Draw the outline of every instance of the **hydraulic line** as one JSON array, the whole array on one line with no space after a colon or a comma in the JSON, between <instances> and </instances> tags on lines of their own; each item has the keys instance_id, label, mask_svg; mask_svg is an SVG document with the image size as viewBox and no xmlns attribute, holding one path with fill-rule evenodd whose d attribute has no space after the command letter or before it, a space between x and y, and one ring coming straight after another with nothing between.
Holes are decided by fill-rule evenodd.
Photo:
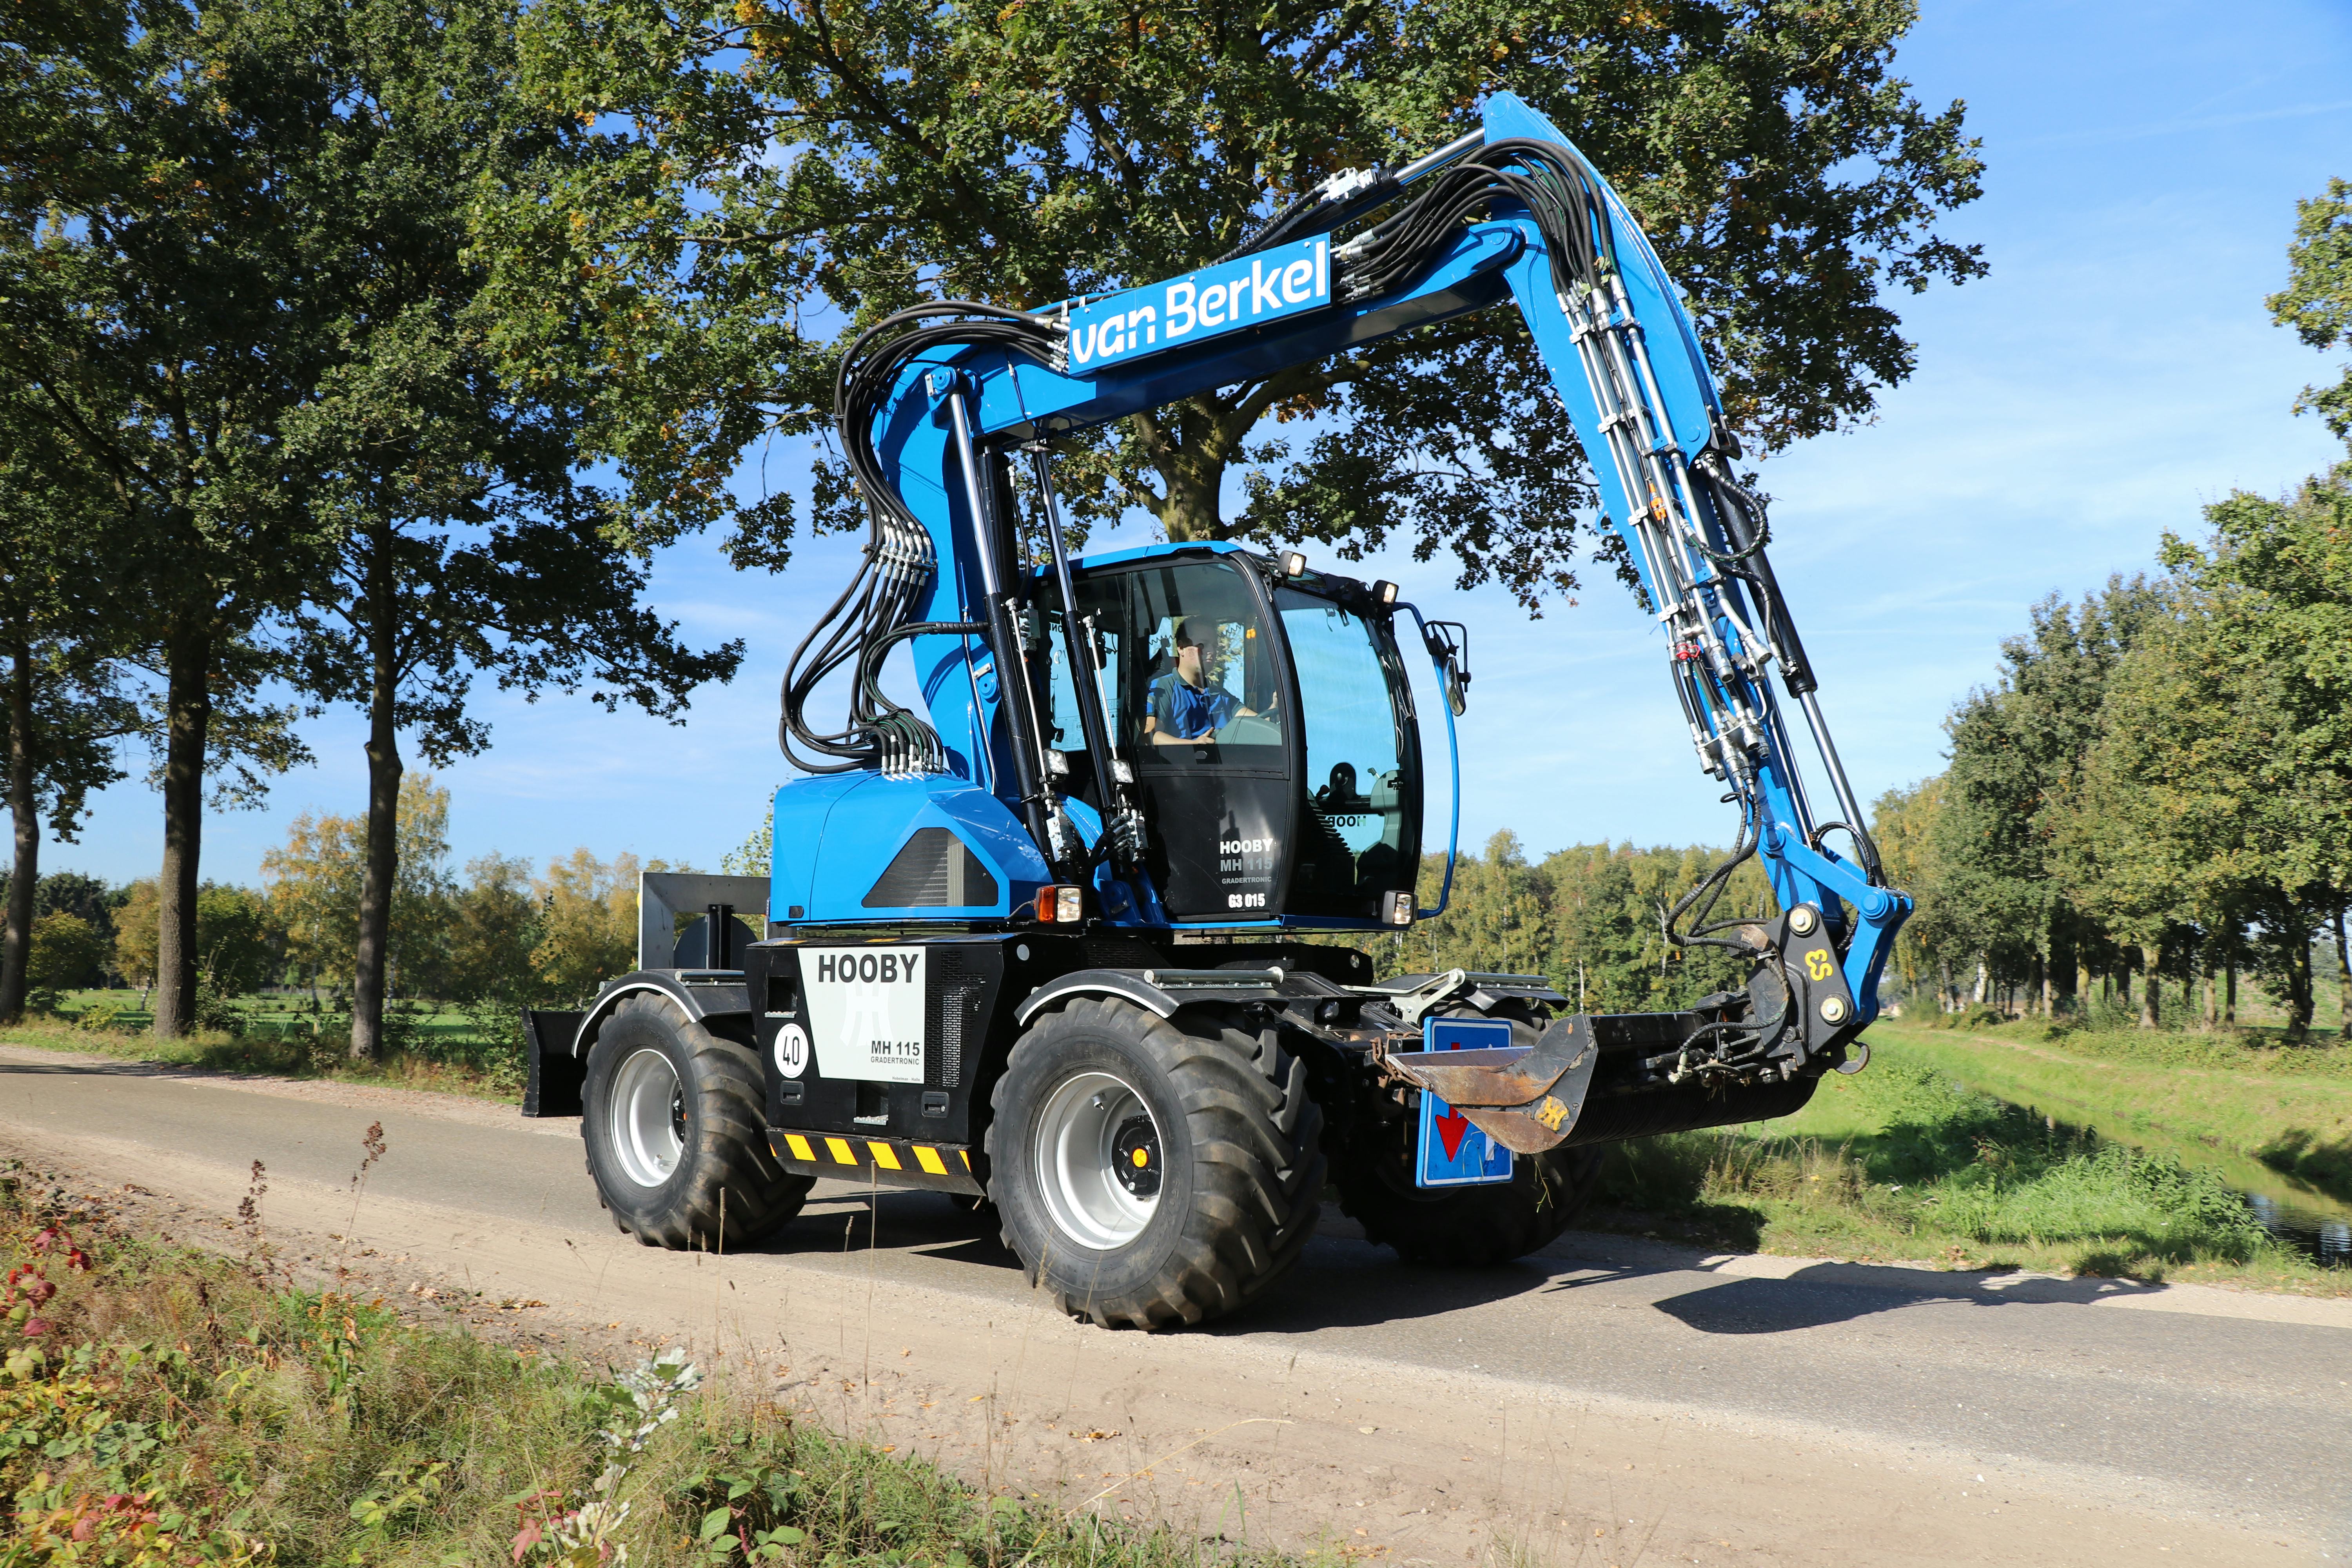
<instances>
[{"instance_id":1,"label":"hydraulic line","mask_svg":"<svg viewBox=\"0 0 2352 1568\"><path fill-rule=\"evenodd\" d=\"M926 721L884 694L879 684L886 657L907 632L939 565L929 534L887 480L873 441L874 424L908 362L941 347L995 343L1052 363L1061 352L1062 329L1047 319L974 301L950 300L900 310L875 323L854 341L836 371L835 403L840 447L868 511L869 537L852 581L793 653L782 685L779 741L785 756L805 772L828 773L876 768L893 774L943 771L946 752L936 731ZM822 732L807 722L807 708L820 684L845 668L851 677L846 725Z\"/></svg>"},{"instance_id":2,"label":"hydraulic line","mask_svg":"<svg viewBox=\"0 0 2352 1568\"><path fill-rule=\"evenodd\" d=\"M1081 622L1069 568L1066 543L1058 500L1052 484L1049 458L1042 446L1031 448L1034 479L1050 546L1055 580L1061 608L1066 658L1084 737L1101 805L1105 847L1121 868L1131 867L1143 850L1141 818L1132 804L1102 700L1102 663L1091 624Z\"/></svg>"},{"instance_id":3,"label":"hydraulic line","mask_svg":"<svg viewBox=\"0 0 2352 1568\"><path fill-rule=\"evenodd\" d=\"M1567 319L1598 420L1596 462L1614 470L1628 514L1622 520L1657 599L1654 608L1669 637L1675 687L1704 766L1726 778L1742 808L1738 844L1664 916L1662 935L1677 946L1710 947L1776 962L1712 915L1735 870L1758 854L1766 829L1757 770L1769 766L1780 774L1801 819L1811 820L1783 717L1764 682L1764 659L1777 658L1789 693L1800 700L1847 823L1861 816L1812 694L1817 683L1765 552L1769 532L1762 504L1732 479L1724 458L1730 440L1718 429L1705 451L1686 457L1667 422L1665 400L1620 267L1606 188L1577 155L1552 143L1506 139L1475 150L1428 176L1425 188L1333 250L1337 290L1346 300L1373 298L1415 283L1472 220L1524 208L1544 238L1555 296ZM1779 1018L1727 1024L1708 1032L1708 1049L1691 1072L1743 1071L1759 1064L1789 1024L1785 1005ZM1879 881L1876 849L1858 827L1853 829L1866 874ZM1740 615L1743 588L1752 595L1760 633Z\"/></svg>"},{"instance_id":4,"label":"hydraulic line","mask_svg":"<svg viewBox=\"0 0 2352 1568\"><path fill-rule=\"evenodd\" d=\"M1057 870L1067 868L1073 847L1048 784L1042 734L1037 722L1024 644L1015 622L1014 599L1007 592L996 549L1005 531L994 507L994 485L983 483L963 392L959 386L946 393L946 400L979 562L1001 708L1010 731L1020 806L1037 847Z\"/></svg>"}]
</instances>

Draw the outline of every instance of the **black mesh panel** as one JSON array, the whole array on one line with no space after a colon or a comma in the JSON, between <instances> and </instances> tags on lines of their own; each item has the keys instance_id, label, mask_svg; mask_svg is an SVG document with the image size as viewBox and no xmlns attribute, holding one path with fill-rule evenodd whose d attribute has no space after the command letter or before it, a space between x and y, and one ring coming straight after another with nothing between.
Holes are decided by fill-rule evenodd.
<instances>
[{"instance_id":1,"label":"black mesh panel","mask_svg":"<svg viewBox=\"0 0 2352 1568\"><path fill-rule=\"evenodd\" d=\"M946 828L929 826L916 831L862 901L866 908L942 907L956 908L993 906L999 896L998 886L987 868L957 836Z\"/></svg>"}]
</instances>

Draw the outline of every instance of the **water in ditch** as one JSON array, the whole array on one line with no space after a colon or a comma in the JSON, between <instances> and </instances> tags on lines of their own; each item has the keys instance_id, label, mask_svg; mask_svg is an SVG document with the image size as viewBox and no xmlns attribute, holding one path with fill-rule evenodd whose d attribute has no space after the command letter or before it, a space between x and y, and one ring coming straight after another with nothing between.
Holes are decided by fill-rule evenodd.
<instances>
[{"instance_id":1,"label":"water in ditch","mask_svg":"<svg viewBox=\"0 0 2352 1568\"><path fill-rule=\"evenodd\" d=\"M2352 1268L2352 1217L2341 1213L2328 1213L2280 1199L2267 1193L2245 1192L2242 1194L2252 1213L2273 1236L2317 1263L2333 1268Z\"/></svg>"}]
</instances>

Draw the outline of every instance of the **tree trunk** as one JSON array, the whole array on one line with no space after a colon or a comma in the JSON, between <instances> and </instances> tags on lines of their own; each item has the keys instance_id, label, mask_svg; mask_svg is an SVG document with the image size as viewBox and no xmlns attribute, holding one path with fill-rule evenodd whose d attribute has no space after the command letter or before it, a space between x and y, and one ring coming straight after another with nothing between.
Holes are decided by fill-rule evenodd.
<instances>
[{"instance_id":1,"label":"tree trunk","mask_svg":"<svg viewBox=\"0 0 2352 1568\"><path fill-rule=\"evenodd\" d=\"M2307 938L2298 942L2287 963L2287 1038L2299 1042L2306 1037L2315 1013L2310 942Z\"/></svg>"},{"instance_id":2,"label":"tree trunk","mask_svg":"<svg viewBox=\"0 0 2352 1568\"><path fill-rule=\"evenodd\" d=\"M20 1022L26 995L30 935L35 904L40 840L34 760L31 648L20 638L10 648L13 662L8 687L9 723L8 767L10 812L14 831L14 858L6 900L5 930L0 930L0 1024L13 1025Z\"/></svg>"},{"instance_id":3,"label":"tree trunk","mask_svg":"<svg viewBox=\"0 0 2352 1568\"><path fill-rule=\"evenodd\" d=\"M2143 967L2144 980L2142 988L2144 1007L2141 1022L2143 1027L2153 1029L2161 1026L2161 987L2158 971L2161 955L2160 949L2142 944L2139 950Z\"/></svg>"},{"instance_id":4,"label":"tree trunk","mask_svg":"<svg viewBox=\"0 0 2352 1568\"><path fill-rule=\"evenodd\" d=\"M212 637L206 632L174 639L168 650L166 689L166 752L163 773L164 852L159 884L159 921L154 1033L164 1039L184 1036L193 1025L198 958L195 924L203 809L203 785L211 703L208 679L211 668Z\"/></svg>"},{"instance_id":5,"label":"tree trunk","mask_svg":"<svg viewBox=\"0 0 2352 1568\"><path fill-rule=\"evenodd\" d=\"M355 951L351 1057L358 1060L381 1060L391 900L396 870L396 813L403 763L398 751L394 717L397 678L391 561L380 537L373 549L365 587L371 658L370 736L365 747L370 778L366 842Z\"/></svg>"},{"instance_id":6,"label":"tree trunk","mask_svg":"<svg viewBox=\"0 0 2352 1568\"><path fill-rule=\"evenodd\" d=\"M2345 911L2336 909L2336 1006L2343 1015L2343 1037L2352 1040L2352 946L2345 942Z\"/></svg>"},{"instance_id":7,"label":"tree trunk","mask_svg":"<svg viewBox=\"0 0 2352 1568\"><path fill-rule=\"evenodd\" d=\"M2204 986L2204 1003L2201 1020L2203 1029L2210 1034L2220 1026L2220 987L2218 982L2218 958L2213 945L2209 942L2205 948L2203 972Z\"/></svg>"},{"instance_id":8,"label":"tree trunk","mask_svg":"<svg viewBox=\"0 0 2352 1568\"><path fill-rule=\"evenodd\" d=\"M2062 1007L2074 1011L2078 996L2078 954L2063 914L2053 913L2046 932L2048 960L2045 987L2045 1013L2054 1017Z\"/></svg>"},{"instance_id":9,"label":"tree trunk","mask_svg":"<svg viewBox=\"0 0 2352 1568\"><path fill-rule=\"evenodd\" d=\"M2338 963L2339 1008L2341 1017L2341 1035L2352 1040L2352 948L2347 947L2347 911L2339 907L2335 912L2333 922L2336 951Z\"/></svg>"},{"instance_id":10,"label":"tree trunk","mask_svg":"<svg viewBox=\"0 0 2352 1568\"><path fill-rule=\"evenodd\" d=\"M2225 982L2223 1024L2225 1027L2234 1028L2236 1022L2238 979L2237 961L2233 948L2225 963Z\"/></svg>"}]
</instances>

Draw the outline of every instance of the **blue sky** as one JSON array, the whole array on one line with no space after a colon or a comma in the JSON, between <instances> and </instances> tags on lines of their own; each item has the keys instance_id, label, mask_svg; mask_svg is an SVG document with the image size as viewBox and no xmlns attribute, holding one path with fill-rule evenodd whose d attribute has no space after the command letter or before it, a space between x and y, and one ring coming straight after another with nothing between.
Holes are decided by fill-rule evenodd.
<instances>
[{"instance_id":1,"label":"blue sky","mask_svg":"<svg viewBox=\"0 0 2352 1568\"><path fill-rule=\"evenodd\" d=\"M1985 198L1948 220L1946 232L1985 247L1989 277L1894 301L1918 347L1916 370L1866 427L1806 443L1769 461L1777 567L1823 681L1822 698L1859 792L1867 798L1940 769L1943 715L1993 670L1997 647L2044 593L2082 594L2114 572L2148 569L2160 533L2199 530L2200 507L2239 488L2274 493L2343 455L2321 425L2288 412L2301 385L2335 377L2336 364L2269 323L2261 297L2281 286L2294 202L2352 170L2352 6L2336 0L2231 5L1929 0L1899 67L1930 105L1963 98L1989 164ZM850 552L837 540L805 547L782 579L734 574L706 539L675 547L656 563L653 601L702 646L741 636L750 654L735 684L699 692L684 728L601 713L583 700L488 698L493 749L447 770L455 859L494 850L542 861L583 845L710 868L761 820L767 794L787 775L773 742L776 682L793 641L845 578ZM1360 569L1398 579L1426 609L1472 624L1476 679L1463 731L1465 847L1509 826L1537 853L1575 842L1723 843L1735 826L1689 753L1655 637L1622 590L1591 572L1580 604L1531 621L1497 590L1454 594L1449 571L1396 557ZM205 875L247 883L299 812L358 813L364 804L363 723L336 713L305 726L319 763L276 781L263 808L208 816ZM159 798L137 776L103 794L78 844L49 847L43 864L121 880L152 875L162 855ZM771 480L787 481L799 462L782 448L767 457Z\"/></svg>"}]
</instances>

